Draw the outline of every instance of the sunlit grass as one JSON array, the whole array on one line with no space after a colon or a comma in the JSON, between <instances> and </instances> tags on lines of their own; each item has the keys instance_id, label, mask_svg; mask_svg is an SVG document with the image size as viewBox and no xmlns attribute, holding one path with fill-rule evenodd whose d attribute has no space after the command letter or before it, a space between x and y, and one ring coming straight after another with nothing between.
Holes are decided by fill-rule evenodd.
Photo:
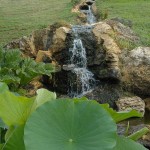
<instances>
[{"instance_id":1,"label":"sunlit grass","mask_svg":"<svg viewBox=\"0 0 150 150\"><path fill-rule=\"evenodd\" d=\"M97 6L101 11L109 13L108 14L108 18L112 18L119 17L127 19L132 21L133 25L133 29L137 35L139 35L141 39L141 45L148 46L150 46L150 0L97 0Z\"/></svg>"},{"instance_id":2,"label":"sunlit grass","mask_svg":"<svg viewBox=\"0 0 150 150\"><path fill-rule=\"evenodd\" d=\"M0 0L0 43L3 44L7 43L11 40L21 37L21 36L30 34L33 30L39 29L47 26L57 21L65 20L70 23L74 21L74 14L71 13L72 3L71 5L71 0Z\"/></svg>"}]
</instances>

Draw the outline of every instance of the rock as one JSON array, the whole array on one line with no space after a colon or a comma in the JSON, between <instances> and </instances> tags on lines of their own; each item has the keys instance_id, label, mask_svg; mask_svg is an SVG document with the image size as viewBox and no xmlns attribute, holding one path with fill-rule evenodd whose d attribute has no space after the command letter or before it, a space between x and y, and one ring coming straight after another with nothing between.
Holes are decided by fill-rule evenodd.
<instances>
[{"instance_id":1,"label":"rock","mask_svg":"<svg viewBox=\"0 0 150 150\"><path fill-rule=\"evenodd\" d=\"M148 111L150 111L150 98L146 98L145 100L144 98L145 105L145 109Z\"/></svg>"},{"instance_id":2,"label":"rock","mask_svg":"<svg viewBox=\"0 0 150 150\"><path fill-rule=\"evenodd\" d=\"M99 70L99 71L97 76L102 80L114 80L111 82L119 82L120 78L120 70L117 68L114 69L113 67L112 69L110 68L106 69L103 69Z\"/></svg>"},{"instance_id":3,"label":"rock","mask_svg":"<svg viewBox=\"0 0 150 150\"><path fill-rule=\"evenodd\" d=\"M144 65L142 64L150 66L150 47L138 47L136 48L131 51L130 50L129 57L129 58L128 62L129 60L128 64L130 65L137 66Z\"/></svg>"},{"instance_id":4,"label":"rock","mask_svg":"<svg viewBox=\"0 0 150 150\"><path fill-rule=\"evenodd\" d=\"M103 45L106 50L106 52L114 54L120 54L121 52L120 48L118 46L113 39L109 36L105 34L103 35L101 35L101 37L104 41Z\"/></svg>"},{"instance_id":5,"label":"rock","mask_svg":"<svg viewBox=\"0 0 150 150\"><path fill-rule=\"evenodd\" d=\"M122 97L122 92L120 87L116 84L111 83L107 81L102 81L104 82L95 81L97 82L97 86L92 90L94 91L91 91L85 95L88 98L92 100L95 100L102 104L108 103L110 106L111 107L115 109L116 109L116 105L115 101L121 97Z\"/></svg>"},{"instance_id":6,"label":"rock","mask_svg":"<svg viewBox=\"0 0 150 150\"><path fill-rule=\"evenodd\" d=\"M94 34L97 38L98 42L99 42L101 38L100 37L101 34L112 34L113 32L112 27L108 24L105 22L97 22L99 23L95 23L94 26L93 32Z\"/></svg>"},{"instance_id":7,"label":"rock","mask_svg":"<svg viewBox=\"0 0 150 150\"><path fill-rule=\"evenodd\" d=\"M118 111L127 111L136 110L144 115L145 111L145 104L143 100L139 97L135 96L136 97L125 97L121 98L117 101L116 102L117 108L118 106Z\"/></svg>"},{"instance_id":8,"label":"rock","mask_svg":"<svg viewBox=\"0 0 150 150\"><path fill-rule=\"evenodd\" d=\"M47 50L47 42L49 38L50 30L50 28L44 28L46 29L42 29L34 31L31 36L30 39L32 39L33 44L34 48L34 49L36 52L37 54L38 50Z\"/></svg>"},{"instance_id":9,"label":"rock","mask_svg":"<svg viewBox=\"0 0 150 150\"><path fill-rule=\"evenodd\" d=\"M69 75L70 72L62 69L62 70L53 74L52 73L52 77L51 81L50 79L45 77L44 79L43 77L43 82L46 86L47 84L47 86L50 91L54 91L58 93L59 94L63 95L67 95L68 93L68 89L70 85L69 84L69 79L68 81Z\"/></svg>"},{"instance_id":10,"label":"rock","mask_svg":"<svg viewBox=\"0 0 150 150\"><path fill-rule=\"evenodd\" d=\"M87 18L85 14L83 13L79 13L77 18L77 22L80 24L85 24L87 22Z\"/></svg>"},{"instance_id":11,"label":"rock","mask_svg":"<svg viewBox=\"0 0 150 150\"><path fill-rule=\"evenodd\" d=\"M47 51L39 50L36 57L36 62L44 62L51 63L52 61L52 53L51 55L50 51Z\"/></svg>"},{"instance_id":12,"label":"rock","mask_svg":"<svg viewBox=\"0 0 150 150\"><path fill-rule=\"evenodd\" d=\"M75 67L75 65L74 64L70 64L68 65L63 65L62 69L63 67L63 71L64 70L68 71L74 69Z\"/></svg>"},{"instance_id":13,"label":"rock","mask_svg":"<svg viewBox=\"0 0 150 150\"><path fill-rule=\"evenodd\" d=\"M65 42L68 32L69 34L70 28L65 27L61 27L57 29L56 30L53 36L53 43L51 47L50 46L50 50L54 53L59 52L66 47L66 43Z\"/></svg>"},{"instance_id":14,"label":"rock","mask_svg":"<svg viewBox=\"0 0 150 150\"><path fill-rule=\"evenodd\" d=\"M99 69L98 77L102 79L103 78L110 78L118 80L120 80L121 74L120 75L119 62L119 55L121 52L120 48L118 46L114 40L110 35L113 34L113 30L112 30L111 26L104 22L100 22L94 25L93 33L97 41L97 45L102 45L102 49L104 50L105 56L104 60L106 64L107 68ZM95 58L96 60L99 55L99 54L95 56Z\"/></svg>"},{"instance_id":15,"label":"rock","mask_svg":"<svg viewBox=\"0 0 150 150\"><path fill-rule=\"evenodd\" d=\"M32 37L30 37L32 36L28 37L25 36L17 40L12 41L5 46L6 49L14 49L19 48L22 52L24 56L34 57L32 58L36 57L36 52Z\"/></svg>"},{"instance_id":16,"label":"rock","mask_svg":"<svg viewBox=\"0 0 150 150\"><path fill-rule=\"evenodd\" d=\"M95 2L92 0L87 0L84 2L88 5L91 5Z\"/></svg>"},{"instance_id":17,"label":"rock","mask_svg":"<svg viewBox=\"0 0 150 150\"><path fill-rule=\"evenodd\" d=\"M6 45L5 48L10 49L14 48L18 48L22 51L25 56L27 56L35 58L39 50L48 50L52 53L50 54L61 51L65 46L65 42L67 34L69 33L70 29L69 27L60 27L53 31L54 30L50 25L50 27L43 29L34 31L29 37L24 37L17 40L11 42Z\"/></svg>"},{"instance_id":18,"label":"rock","mask_svg":"<svg viewBox=\"0 0 150 150\"><path fill-rule=\"evenodd\" d=\"M27 37L25 36L17 40L13 41L9 43L5 46L8 49L19 48L23 53L26 57L27 56L35 58L38 52L38 50L47 50L47 44L49 40L50 32L50 28L47 28L43 29L34 31L31 35Z\"/></svg>"},{"instance_id":19,"label":"rock","mask_svg":"<svg viewBox=\"0 0 150 150\"><path fill-rule=\"evenodd\" d=\"M134 49L127 54L127 56L124 55L122 56L121 57L123 65L122 70L122 79L124 86L127 89L131 89L131 91L140 96L146 96L146 97L150 96L150 47L139 47Z\"/></svg>"},{"instance_id":20,"label":"rock","mask_svg":"<svg viewBox=\"0 0 150 150\"><path fill-rule=\"evenodd\" d=\"M139 42L140 38L133 32L134 31L130 29L132 28L126 26L123 24L117 21L111 20L106 20L106 23L110 25L112 28L114 32L117 36L117 38L123 39L127 39L127 40L135 42Z\"/></svg>"},{"instance_id":21,"label":"rock","mask_svg":"<svg viewBox=\"0 0 150 150\"><path fill-rule=\"evenodd\" d=\"M41 79L37 77L36 79L35 79L26 86L25 89L28 91L26 96L31 97L35 96L36 95L36 91L41 88L45 88L43 84L39 81Z\"/></svg>"}]
</instances>

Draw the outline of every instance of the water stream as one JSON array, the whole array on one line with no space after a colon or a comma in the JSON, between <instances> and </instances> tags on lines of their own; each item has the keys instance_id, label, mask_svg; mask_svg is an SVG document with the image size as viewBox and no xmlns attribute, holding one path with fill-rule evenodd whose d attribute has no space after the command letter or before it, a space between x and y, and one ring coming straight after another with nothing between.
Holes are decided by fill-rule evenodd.
<instances>
[{"instance_id":1,"label":"water stream","mask_svg":"<svg viewBox=\"0 0 150 150\"><path fill-rule=\"evenodd\" d=\"M91 5L88 5L88 9L89 8L87 12L87 21L90 25L91 24L96 22L96 18L93 13L91 7Z\"/></svg>"},{"instance_id":2,"label":"water stream","mask_svg":"<svg viewBox=\"0 0 150 150\"><path fill-rule=\"evenodd\" d=\"M72 69L72 74L73 72L76 76L75 82L70 81L70 87L71 87L69 95L72 97L80 97L87 93L87 92L91 91L94 85L95 81L93 76L95 75L87 69L87 64L86 51L83 45L82 40L78 37L76 37L73 42L73 48L70 48L69 51L71 53L70 64L74 64L74 69ZM76 35L78 34L76 33L75 33Z\"/></svg>"},{"instance_id":3,"label":"water stream","mask_svg":"<svg viewBox=\"0 0 150 150\"><path fill-rule=\"evenodd\" d=\"M93 13L91 7L91 5L88 5L88 9L83 9L80 11L84 13L85 15L86 13L87 19L87 23L91 24L96 22L96 18Z\"/></svg>"},{"instance_id":4,"label":"water stream","mask_svg":"<svg viewBox=\"0 0 150 150\"><path fill-rule=\"evenodd\" d=\"M86 50L80 37L79 33L86 32L86 33L91 32L92 26L92 25L90 24L95 23L96 19L92 12L91 7L92 6L88 5L89 10L84 10L84 14L85 12L87 16L87 23L90 25L78 25L72 26L72 32L74 36L74 38L73 43L71 48L69 48L70 57L69 64L73 64L74 66L74 67L71 71L75 76L76 79L74 80L73 78L73 82L70 78L70 83L69 96L74 97L81 97L92 90L95 84L94 74L90 71L88 70L87 65L87 61ZM83 10L82 11L83 13Z\"/></svg>"}]
</instances>

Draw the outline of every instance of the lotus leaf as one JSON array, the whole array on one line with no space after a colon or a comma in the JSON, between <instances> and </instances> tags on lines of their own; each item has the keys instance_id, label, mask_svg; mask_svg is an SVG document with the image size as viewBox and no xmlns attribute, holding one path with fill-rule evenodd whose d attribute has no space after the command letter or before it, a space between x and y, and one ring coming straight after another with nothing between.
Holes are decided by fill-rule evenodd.
<instances>
[{"instance_id":1,"label":"lotus leaf","mask_svg":"<svg viewBox=\"0 0 150 150\"><path fill-rule=\"evenodd\" d=\"M116 144L116 125L111 117L97 102L93 101L72 100L66 99L61 100L57 100L48 102L39 107L30 117L26 124L25 129L25 133L24 137L26 150L50 150L48 149L57 150L103 150L112 149Z\"/></svg>"}]
</instances>

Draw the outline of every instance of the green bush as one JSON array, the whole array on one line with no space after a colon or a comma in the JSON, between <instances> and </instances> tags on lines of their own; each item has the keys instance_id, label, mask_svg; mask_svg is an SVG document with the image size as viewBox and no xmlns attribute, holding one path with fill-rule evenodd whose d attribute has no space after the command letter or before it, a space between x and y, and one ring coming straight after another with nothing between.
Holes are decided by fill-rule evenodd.
<instances>
[{"instance_id":1,"label":"green bush","mask_svg":"<svg viewBox=\"0 0 150 150\"><path fill-rule=\"evenodd\" d=\"M51 76L51 72L55 72L55 67L51 64L46 64L42 62L35 62L33 59L29 58L24 58L19 50L5 50L1 48L0 49L0 81L3 82L7 83L9 85L13 84L17 84L24 85L28 83L34 78L41 75L46 75Z\"/></svg>"}]
</instances>

